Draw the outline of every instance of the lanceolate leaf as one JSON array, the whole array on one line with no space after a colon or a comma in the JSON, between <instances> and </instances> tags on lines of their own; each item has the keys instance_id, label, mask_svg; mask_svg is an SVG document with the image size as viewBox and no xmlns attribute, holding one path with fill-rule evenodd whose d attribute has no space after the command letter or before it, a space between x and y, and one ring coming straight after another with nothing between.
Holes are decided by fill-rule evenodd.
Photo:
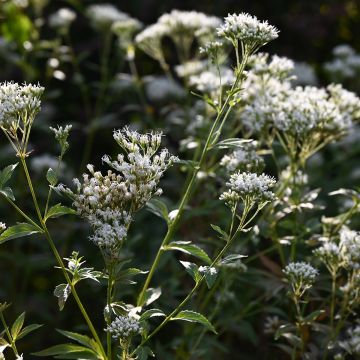
<instances>
[{"instance_id":1,"label":"lanceolate leaf","mask_svg":"<svg viewBox=\"0 0 360 360\"><path fill-rule=\"evenodd\" d=\"M45 217L45 221L50 218L55 218L59 217L63 215L70 214L76 214L76 212L75 210L62 205L59 203L50 208L47 213Z\"/></svg>"},{"instance_id":2,"label":"lanceolate leaf","mask_svg":"<svg viewBox=\"0 0 360 360\"><path fill-rule=\"evenodd\" d=\"M0 172L0 189L3 189L4 186L10 179L14 170L18 164L18 163L14 164L13 164L6 167L1 171Z\"/></svg>"},{"instance_id":3,"label":"lanceolate leaf","mask_svg":"<svg viewBox=\"0 0 360 360\"><path fill-rule=\"evenodd\" d=\"M52 168L49 168L47 172L46 177L50 185L55 186L57 184L58 180L58 179L55 172Z\"/></svg>"},{"instance_id":4,"label":"lanceolate leaf","mask_svg":"<svg viewBox=\"0 0 360 360\"><path fill-rule=\"evenodd\" d=\"M38 233L41 232L34 225L27 223L19 223L19 224L12 226L8 228L3 232L1 233L0 238L0 244L13 239Z\"/></svg>"},{"instance_id":5,"label":"lanceolate leaf","mask_svg":"<svg viewBox=\"0 0 360 360\"><path fill-rule=\"evenodd\" d=\"M18 340L24 337L33 331L34 331L43 326L44 325L38 324L32 324L23 328L17 337Z\"/></svg>"},{"instance_id":6,"label":"lanceolate leaf","mask_svg":"<svg viewBox=\"0 0 360 360\"><path fill-rule=\"evenodd\" d=\"M162 292L161 289L162 288L150 288L146 290L143 302L142 306L143 305L148 305L155 301L160 297Z\"/></svg>"},{"instance_id":7,"label":"lanceolate leaf","mask_svg":"<svg viewBox=\"0 0 360 360\"><path fill-rule=\"evenodd\" d=\"M181 320L191 322L199 323L203 325L208 329L213 332L216 333L216 331L214 327L209 321L206 317L199 313L192 311L188 310L184 310L180 312L174 317L170 319L173 320Z\"/></svg>"},{"instance_id":8,"label":"lanceolate leaf","mask_svg":"<svg viewBox=\"0 0 360 360\"><path fill-rule=\"evenodd\" d=\"M168 209L165 203L157 199L153 199L147 203L147 208L154 214L162 218L163 218L167 223L169 219L168 214Z\"/></svg>"},{"instance_id":9,"label":"lanceolate leaf","mask_svg":"<svg viewBox=\"0 0 360 360\"><path fill-rule=\"evenodd\" d=\"M182 252L196 257L202 260L208 264L211 264L211 260L204 250L188 241L174 241L176 242L172 242L162 248L165 250L177 250Z\"/></svg>"},{"instance_id":10,"label":"lanceolate leaf","mask_svg":"<svg viewBox=\"0 0 360 360\"><path fill-rule=\"evenodd\" d=\"M6 197L12 200L13 201L15 201L15 197L14 196L11 188L10 187L6 187L2 189L0 189L0 193L4 195Z\"/></svg>"},{"instance_id":11,"label":"lanceolate leaf","mask_svg":"<svg viewBox=\"0 0 360 360\"><path fill-rule=\"evenodd\" d=\"M94 360L101 359L94 351L86 347L68 343L70 344L64 344L56 345L44 350L35 353L32 355L48 357L54 356L57 359L79 359Z\"/></svg>"},{"instance_id":12,"label":"lanceolate leaf","mask_svg":"<svg viewBox=\"0 0 360 360\"><path fill-rule=\"evenodd\" d=\"M149 347L145 346L139 346L136 350L135 352L137 356L137 360L147 360L149 356L154 357L155 357L154 353L152 351Z\"/></svg>"},{"instance_id":13,"label":"lanceolate leaf","mask_svg":"<svg viewBox=\"0 0 360 360\"><path fill-rule=\"evenodd\" d=\"M180 261L180 263L184 266L187 273L190 274L196 283L200 280L201 276L199 272L198 267L196 264L189 262L184 261Z\"/></svg>"},{"instance_id":14,"label":"lanceolate leaf","mask_svg":"<svg viewBox=\"0 0 360 360\"><path fill-rule=\"evenodd\" d=\"M54 294L58 299L58 303L60 311L62 311L69 296L71 292L71 289L69 285L67 284L60 284L55 287Z\"/></svg>"},{"instance_id":15,"label":"lanceolate leaf","mask_svg":"<svg viewBox=\"0 0 360 360\"><path fill-rule=\"evenodd\" d=\"M80 334L73 332L66 331L57 329L58 332L68 338L77 342L82 345L86 346L86 347L95 351L96 353L101 354L101 350L100 350L98 345L95 340L85 335Z\"/></svg>"},{"instance_id":16,"label":"lanceolate leaf","mask_svg":"<svg viewBox=\"0 0 360 360\"><path fill-rule=\"evenodd\" d=\"M140 316L140 321L150 319L148 318L157 317L165 317L166 315L162 310L158 309L150 309L146 311Z\"/></svg>"},{"instance_id":17,"label":"lanceolate leaf","mask_svg":"<svg viewBox=\"0 0 360 360\"><path fill-rule=\"evenodd\" d=\"M24 323L25 316L25 312L23 312L15 321L12 326L11 331L11 336L15 341L22 328Z\"/></svg>"}]
</instances>

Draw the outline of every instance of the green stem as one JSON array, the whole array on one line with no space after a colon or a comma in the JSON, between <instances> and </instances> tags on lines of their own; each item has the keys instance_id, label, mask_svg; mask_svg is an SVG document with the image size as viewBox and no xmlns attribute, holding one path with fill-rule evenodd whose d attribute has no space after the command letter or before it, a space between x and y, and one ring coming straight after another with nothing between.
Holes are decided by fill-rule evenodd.
<instances>
[{"instance_id":1,"label":"green stem","mask_svg":"<svg viewBox=\"0 0 360 360\"><path fill-rule=\"evenodd\" d=\"M70 288L74 298L95 340L98 344L105 360L106 358L106 354L104 350L100 339L85 309L78 295L74 285L71 280L68 274L62 259L57 249L51 236L43 219L41 213L28 170L26 162L24 156L21 156L21 162L23 166L26 177L28 184L33 200L35 208L45 236L54 255Z\"/></svg>"},{"instance_id":2,"label":"green stem","mask_svg":"<svg viewBox=\"0 0 360 360\"><path fill-rule=\"evenodd\" d=\"M149 336L144 339L138 347L142 346L146 343L160 331L172 318L178 314L181 309L186 305L196 291L202 284L206 276L202 276L196 283L192 290L188 294L178 306L168 315L166 317L163 322L158 325ZM250 203L249 205L246 201L244 205L244 210L241 219L240 223L237 229L232 236L228 240L226 244L213 261L210 265L209 268L216 266L223 256L227 251L230 247L237 236L244 228L244 223L246 218L249 211ZM136 349L130 354L134 356Z\"/></svg>"},{"instance_id":3,"label":"green stem","mask_svg":"<svg viewBox=\"0 0 360 360\"><path fill-rule=\"evenodd\" d=\"M331 333L333 333L334 329L333 330L334 320L335 309L336 291L336 277L337 279L336 273L332 273L332 289L331 300L330 313L330 317Z\"/></svg>"},{"instance_id":4,"label":"green stem","mask_svg":"<svg viewBox=\"0 0 360 360\"><path fill-rule=\"evenodd\" d=\"M178 208L178 212L176 216L173 220L169 225L167 232L160 246L150 270L146 279L143 287L139 295L137 305L140 306L143 302L144 297L145 293L149 286L155 271L158 265L163 252L163 247L169 243L173 236L175 232L177 226L182 216L184 208L188 201L193 189L196 179L197 175L199 171L203 166L207 157L210 145L213 140L213 136L222 117L225 112L228 116L229 112L225 111L231 99L232 95L231 96L232 91L231 90L228 96L221 109L218 113L209 133L201 154L198 166L194 170L185 192ZM239 72L235 81L233 85L232 90L236 88L241 78L242 72Z\"/></svg>"},{"instance_id":5,"label":"green stem","mask_svg":"<svg viewBox=\"0 0 360 360\"><path fill-rule=\"evenodd\" d=\"M33 225L41 232L43 232L43 229L27 215L10 199L4 195L3 197L9 202L20 215L24 217L27 221Z\"/></svg>"},{"instance_id":6,"label":"green stem","mask_svg":"<svg viewBox=\"0 0 360 360\"><path fill-rule=\"evenodd\" d=\"M17 348L12 336L11 335L7 325L2 311L0 311L0 318L3 325L8 338L11 344L11 347L16 357L19 356Z\"/></svg>"},{"instance_id":7,"label":"green stem","mask_svg":"<svg viewBox=\"0 0 360 360\"><path fill-rule=\"evenodd\" d=\"M111 265L109 268L108 280L107 293L107 309L110 313L112 298L112 291L113 281L112 276L113 272L112 267ZM107 335L107 359L111 360L112 356L112 339L111 334L108 330ZM108 315L107 320L107 325L110 325L111 321L111 319L110 315Z\"/></svg>"},{"instance_id":8,"label":"green stem","mask_svg":"<svg viewBox=\"0 0 360 360\"><path fill-rule=\"evenodd\" d=\"M52 193L52 187L49 186L48 194L47 197L46 204L44 212L44 217L45 217L48 211L49 204ZM62 153L59 157L57 167L55 173L56 178L58 178L60 169L60 167L62 160L64 154Z\"/></svg>"}]
</instances>

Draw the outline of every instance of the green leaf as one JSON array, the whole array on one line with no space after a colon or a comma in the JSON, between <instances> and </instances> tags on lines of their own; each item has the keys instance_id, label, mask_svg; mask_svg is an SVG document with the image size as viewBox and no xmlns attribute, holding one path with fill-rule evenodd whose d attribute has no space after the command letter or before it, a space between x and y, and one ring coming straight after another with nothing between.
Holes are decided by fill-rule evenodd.
<instances>
[{"instance_id":1,"label":"green leaf","mask_svg":"<svg viewBox=\"0 0 360 360\"><path fill-rule=\"evenodd\" d=\"M57 359L80 359L95 360L99 359L98 355L93 351L83 346L72 344L64 344L56 345L44 350L32 354L38 356L53 356Z\"/></svg>"},{"instance_id":2,"label":"green leaf","mask_svg":"<svg viewBox=\"0 0 360 360\"><path fill-rule=\"evenodd\" d=\"M204 275L205 279L206 282L209 289L213 286L217 278L218 274L216 268L212 267L204 266L206 267L200 267L199 270L200 274Z\"/></svg>"},{"instance_id":3,"label":"green leaf","mask_svg":"<svg viewBox=\"0 0 360 360\"><path fill-rule=\"evenodd\" d=\"M301 338L292 333L285 333L280 336L284 338L289 342L289 344L295 347L300 349L302 346L302 342Z\"/></svg>"},{"instance_id":4,"label":"green leaf","mask_svg":"<svg viewBox=\"0 0 360 360\"><path fill-rule=\"evenodd\" d=\"M136 349L135 353L137 356L137 360L147 360L149 356L154 357L155 357L154 353L152 351L149 347L145 346L140 346Z\"/></svg>"},{"instance_id":5,"label":"green leaf","mask_svg":"<svg viewBox=\"0 0 360 360\"><path fill-rule=\"evenodd\" d=\"M174 241L176 242L172 242L162 248L165 250L177 250L182 252L196 257L200 259L208 264L211 264L211 260L204 250L188 241Z\"/></svg>"},{"instance_id":6,"label":"green leaf","mask_svg":"<svg viewBox=\"0 0 360 360\"><path fill-rule=\"evenodd\" d=\"M11 330L11 334L13 339L16 340L16 339L22 328L24 323L25 316L25 312L23 312L15 321L12 326Z\"/></svg>"},{"instance_id":7,"label":"green leaf","mask_svg":"<svg viewBox=\"0 0 360 360\"><path fill-rule=\"evenodd\" d=\"M50 208L46 214L45 219L45 221L49 219L50 218L55 218L68 214L72 214L72 215L77 213L75 210L68 207L64 206L59 203Z\"/></svg>"},{"instance_id":8,"label":"green leaf","mask_svg":"<svg viewBox=\"0 0 360 360\"><path fill-rule=\"evenodd\" d=\"M180 312L175 316L170 319L173 320L179 320L191 322L199 323L206 327L208 329L216 334L217 333L214 327L209 321L206 317L199 313L192 311L188 310L184 310Z\"/></svg>"},{"instance_id":9,"label":"green leaf","mask_svg":"<svg viewBox=\"0 0 360 360\"><path fill-rule=\"evenodd\" d=\"M1 233L0 238L0 244L13 239L25 236L28 236L40 232L37 227L31 224L27 223L19 223L16 225L12 226L8 228L3 232Z\"/></svg>"},{"instance_id":10,"label":"green leaf","mask_svg":"<svg viewBox=\"0 0 360 360\"><path fill-rule=\"evenodd\" d=\"M279 327L276 332L273 339L278 340L283 334L296 331L296 329L295 325L288 323L290 324L284 324Z\"/></svg>"},{"instance_id":11,"label":"green leaf","mask_svg":"<svg viewBox=\"0 0 360 360\"><path fill-rule=\"evenodd\" d=\"M325 312L324 310L317 310L313 312L308 315L303 319L305 321L303 322L309 323L314 322L319 316Z\"/></svg>"},{"instance_id":12,"label":"green leaf","mask_svg":"<svg viewBox=\"0 0 360 360\"><path fill-rule=\"evenodd\" d=\"M69 284L60 284L55 287L54 294L58 299L58 303L60 311L62 311L69 296L71 292L71 289Z\"/></svg>"},{"instance_id":13,"label":"green leaf","mask_svg":"<svg viewBox=\"0 0 360 360\"><path fill-rule=\"evenodd\" d=\"M210 225L214 231L215 230L220 236L220 238L226 241L229 237L229 235L223 230L218 226L216 225L210 224Z\"/></svg>"},{"instance_id":14,"label":"green leaf","mask_svg":"<svg viewBox=\"0 0 360 360\"><path fill-rule=\"evenodd\" d=\"M38 329L44 325L40 324L32 324L23 328L17 337L18 340L24 337L29 334L29 333Z\"/></svg>"},{"instance_id":15,"label":"green leaf","mask_svg":"<svg viewBox=\"0 0 360 360\"><path fill-rule=\"evenodd\" d=\"M162 292L160 287L158 288L151 288L147 289L144 295L143 304L141 305L148 305L155 301L160 297Z\"/></svg>"},{"instance_id":16,"label":"green leaf","mask_svg":"<svg viewBox=\"0 0 360 360\"><path fill-rule=\"evenodd\" d=\"M169 214L168 209L165 203L157 199L152 199L147 203L147 207L149 211L161 218L162 218L167 222L169 221L168 212Z\"/></svg>"},{"instance_id":17,"label":"green leaf","mask_svg":"<svg viewBox=\"0 0 360 360\"><path fill-rule=\"evenodd\" d=\"M180 261L180 263L184 266L187 273L194 279L195 283L196 283L200 280L201 276L199 272L198 267L196 264L190 262L184 261Z\"/></svg>"},{"instance_id":18,"label":"green leaf","mask_svg":"<svg viewBox=\"0 0 360 360\"><path fill-rule=\"evenodd\" d=\"M0 172L0 189L3 189L4 185L9 181L15 168L17 167L18 163L14 164L13 164L6 167L1 171Z\"/></svg>"},{"instance_id":19,"label":"green leaf","mask_svg":"<svg viewBox=\"0 0 360 360\"><path fill-rule=\"evenodd\" d=\"M58 332L64 336L79 343L80 344L85 346L90 349L94 350L96 353L101 354L101 350L100 350L98 345L95 340L85 335L80 334L63 330L57 329Z\"/></svg>"},{"instance_id":20,"label":"green leaf","mask_svg":"<svg viewBox=\"0 0 360 360\"><path fill-rule=\"evenodd\" d=\"M117 283L128 284L136 284L136 282L130 279L133 277L137 275L143 274L147 274L149 272L147 271L143 271L139 269L135 268L129 268L119 272L116 277L116 281Z\"/></svg>"},{"instance_id":21,"label":"green leaf","mask_svg":"<svg viewBox=\"0 0 360 360\"><path fill-rule=\"evenodd\" d=\"M223 149L234 148L240 148L242 147L244 143L252 142L252 140L247 139L229 138L216 143L216 144L211 147L214 148Z\"/></svg>"},{"instance_id":22,"label":"green leaf","mask_svg":"<svg viewBox=\"0 0 360 360\"><path fill-rule=\"evenodd\" d=\"M58 182L58 178L55 172L52 168L49 168L46 175L46 179L47 179L50 185L55 186L57 183Z\"/></svg>"},{"instance_id":23,"label":"green leaf","mask_svg":"<svg viewBox=\"0 0 360 360\"><path fill-rule=\"evenodd\" d=\"M140 316L140 321L143 321L153 317L165 317L166 315L162 310L158 309L150 309L146 311Z\"/></svg>"},{"instance_id":24,"label":"green leaf","mask_svg":"<svg viewBox=\"0 0 360 360\"><path fill-rule=\"evenodd\" d=\"M237 262L243 258L248 256L244 255L236 254L231 254L225 257L225 258L221 260L219 264L222 265L228 265Z\"/></svg>"},{"instance_id":25,"label":"green leaf","mask_svg":"<svg viewBox=\"0 0 360 360\"><path fill-rule=\"evenodd\" d=\"M12 200L13 201L15 201L15 197L14 196L11 188L10 187L6 187L0 190L1 195L2 194L6 197Z\"/></svg>"}]
</instances>

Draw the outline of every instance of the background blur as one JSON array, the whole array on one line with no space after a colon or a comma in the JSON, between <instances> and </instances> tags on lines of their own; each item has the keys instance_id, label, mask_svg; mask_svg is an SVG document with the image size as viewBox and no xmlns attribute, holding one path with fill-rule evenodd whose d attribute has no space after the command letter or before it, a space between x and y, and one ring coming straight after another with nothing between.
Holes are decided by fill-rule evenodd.
<instances>
[{"instance_id":1,"label":"background blur","mask_svg":"<svg viewBox=\"0 0 360 360\"><path fill-rule=\"evenodd\" d=\"M62 6L70 7L77 11L77 18L71 27L71 39L74 49L87 63L82 69L86 83L96 81L96 70L99 65L98 53L102 41L82 13L87 6L101 1L0 0L0 81L38 82L46 88L43 109L37 120L32 139L35 162L31 165L38 192L45 194L47 187L45 175L49 162L49 154L57 155L57 147L48 130L49 125L72 123L71 147L65 159L66 166L62 181L69 183L72 178L81 174L81 150L85 143L88 120L78 88L72 77L72 69L53 30L47 24L47 17ZM333 59L332 50L337 45L346 43L360 53L360 6L357 0L223 0L216 1L195 0L130 0L126 1L105 1L115 5L121 10L138 19L146 25L155 22L159 16L174 9L195 10L222 17L230 13L248 12L262 20L266 19L280 30L280 37L263 50L289 57L296 61L305 62L313 67L320 84L330 82L322 64ZM26 237L0 247L0 300L6 300L14 305L6 312L10 320L25 309L32 322L49 324L32 337L24 341L24 352L39 350L58 341L59 337L52 329L56 328L78 329L79 320L74 303L70 300L62 314L58 312L56 300L52 294L54 288L61 280L61 273L57 274L44 239L34 237L30 242ZM114 152L111 136L112 129L141 121L138 114L121 110L133 100L132 92L115 92L111 95L115 101L101 120L104 125L98 128L90 158L92 163L99 164L102 154ZM88 231L85 224L72 222L62 218L55 221L53 231L62 255L69 256L72 250L78 250L93 267L101 268L101 260L95 247L84 238L84 231ZM348 174L357 166L360 150L358 145L350 149L346 148L341 150L348 160L343 164L344 157L337 158L340 148L325 150L324 159L330 161L311 179L313 187L323 182L326 175L325 188L334 189L340 174ZM137 265L147 263L157 247L164 230L162 223L149 213L141 212L138 221L154 229L144 241L138 228L133 230L132 251L136 253ZM103 306L103 295L97 286L83 284L80 289L83 298L88 298L91 311L101 324L102 313L94 313ZM141 76L160 72L156 64L139 50L137 56L138 69ZM17 161L6 143L5 137L0 135L0 168ZM23 177L19 174L13 181L17 185L16 196L31 212L31 206ZM9 210L5 202L0 201L0 220L11 224L18 220ZM233 338L233 349L241 348L249 354L259 349L253 340L244 344ZM168 197L181 188L181 180L167 183L170 174L162 183ZM126 72L123 62L115 52L111 61L115 71ZM55 73L48 61L52 58L60 59L59 73ZM352 186L355 178L351 177L342 180L341 187ZM159 112L159 128L163 127L160 110L155 107L151 110L156 116ZM189 222L193 229L201 231L202 224ZM176 288L177 284L173 283L168 285Z\"/></svg>"}]
</instances>

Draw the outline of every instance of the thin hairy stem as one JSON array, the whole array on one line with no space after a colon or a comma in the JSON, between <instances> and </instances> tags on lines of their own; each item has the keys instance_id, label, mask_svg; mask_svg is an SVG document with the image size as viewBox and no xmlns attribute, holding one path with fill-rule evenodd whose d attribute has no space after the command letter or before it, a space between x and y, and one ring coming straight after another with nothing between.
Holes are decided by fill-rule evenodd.
<instances>
[{"instance_id":1,"label":"thin hairy stem","mask_svg":"<svg viewBox=\"0 0 360 360\"><path fill-rule=\"evenodd\" d=\"M176 230L178 224L182 216L185 206L188 202L194 186L195 184L198 172L202 169L208 154L210 145L212 143L214 135L219 123L224 115L227 117L229 113L228 106L231 108L230 101L232 97L232 92L238 85L242 75L242 71L237 73L237 77L228 96L222 107L218 113L209 133L201 154L198 165L195 167L191 178L179 205L177 215L169 225L167 232L160 246L141 291L139 295L137 305L140 306L143 302L144 296L149 286L155 271L158 265L163 252L163 247L170 242Z\"/></svg>"},{"instance_id":2,"label":"thin hairy stem","mask_svg":"<svg viewBox=\"0 0 360 360\"><path fill-rule=\"evenodd\" d=\"M42 217L41 213L31 179L24 156L21 156L21 160L28 184L33 200L34 205L45 236L54 255L60 267L64 277L70 287L74 298L95 340L98 344L105 359L106 359L106 354L104 350L100 339L85 309L78 295L74 285L71 280L68 274L63 261L48 230L45 222Z\"/></svg>"},{"instance_id":3,"label":"thin hairy stem","mask_svg":"<svg viewBox=\"0 0 360 360\"><path fill-rule=\"evenodd\" d=\"M9 340L11 345L11 347L16 357L20 356L19 355L15 342L12 337L5 320L3 313L3 311L0 311L0 318L2 323L4 327L4 329Z\"/></svg>"}]
</instances>

